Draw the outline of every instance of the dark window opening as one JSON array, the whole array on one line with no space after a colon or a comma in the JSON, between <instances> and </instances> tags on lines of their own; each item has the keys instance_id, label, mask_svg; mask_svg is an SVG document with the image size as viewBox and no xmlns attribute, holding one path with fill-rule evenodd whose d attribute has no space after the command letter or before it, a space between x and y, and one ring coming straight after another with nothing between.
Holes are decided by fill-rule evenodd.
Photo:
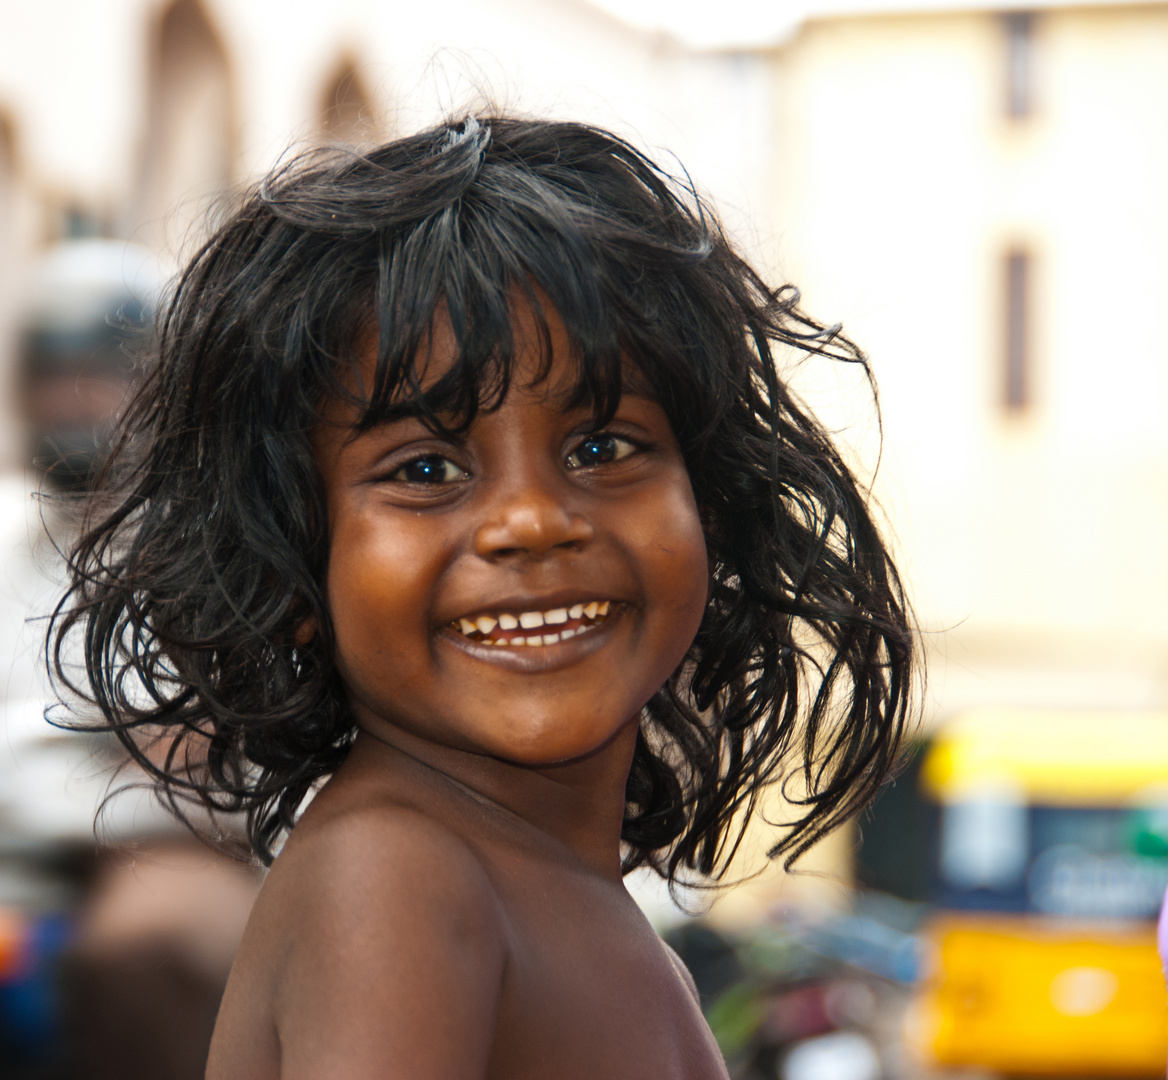
<instances>
[{"instance_id":1,"label":"dark window opening","mask_svg":"<svg viewBox=\"0 0 1168 1080\"><path fill-rule=\"evenodd\" d=\"M1034 16L1029 12L1010 12L1003 16L1006 41L1006 112L1010 118L1024 118L1033 111L1033 42Z\"/></svg>"},{"instance_id":2,"label":"dark window opening","mask_svg":"<svg viewBox=\"0 0 1168 1080\"><path fill-rule=\"evenodd\" d=\"M1032 382L1030 337L1031 331L1030 296L1032 289L1031 257L1026 252L1014 250L1007 254L1005 262L1005 335L1003 405L1008 411L1019 411L1028 407L1032 400Z\"/></svg>"}]
</instances>

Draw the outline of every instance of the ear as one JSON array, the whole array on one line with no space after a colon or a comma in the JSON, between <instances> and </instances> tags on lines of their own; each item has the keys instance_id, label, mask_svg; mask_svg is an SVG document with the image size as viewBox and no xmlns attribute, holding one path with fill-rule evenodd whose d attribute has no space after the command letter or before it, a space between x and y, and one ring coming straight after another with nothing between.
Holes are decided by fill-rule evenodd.
<instances>
[{"instance_id":1,"label":"ear","mask_svg":"<svg viewBox=\"0 0 1168 1080\"><path fill-rule=\"evenodd\" d=\"M303 647L310 643L316 635L318 628L317 620L315 616L308 616L297 625L294 635L294 645L298 647Z\"/></svg>"}]
</instances>

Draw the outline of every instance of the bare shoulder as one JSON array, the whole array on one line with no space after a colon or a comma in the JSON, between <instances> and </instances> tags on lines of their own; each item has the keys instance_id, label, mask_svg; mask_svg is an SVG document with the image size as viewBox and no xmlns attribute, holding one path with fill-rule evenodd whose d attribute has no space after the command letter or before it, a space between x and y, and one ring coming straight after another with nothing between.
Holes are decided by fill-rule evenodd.
<instances>
[{"instance_id":1,"label":"bare shoulder","mask_svg":"<svg viewBox=\"0 0 1168 1080\"><path fill-rule=\"evenodd\" d=\"M298 919L350 922L366 927L372 915L393 913L402 916L418 908L430 918L455 917L481 918L489 922L498 909L493 885L477 854L462 837L417 809L395 805L375 805L330 816L322 822L308 818L297 827L271 873L273 886L286 893Z\"/></svg>"},{"instance_id":2,"label":"bare shoulder","mask_svg":"<svg viewBox=\"0 0 1168 1080\"><path fill-rule=\"evenodd\" d=\"M303 821L274 865L254 916L257 958L266 971L272 1021L280 1047L280 1080L341 1076L357 1079L384 1075L386 1062L412 1063L400 1075L433 1079L481 1074L490 1046L507 953L500 908L491 881L472 848L460 837L414 809L382 805Z\"/></svg>"},{"instance_id":3,"label":"bare shoulder","mask_svg":"<svg viewBox=\"0 0 1168 1080\"><path fill-rule=\"evenodd\" d=\"M296 833L271 873L291 935L290 964L300 955L314 966L331 963L338 952L353 952L371 965L376 957L394 955L396 966L412 955L432 961L445 951L497 953L503 946L501 914L495 890L477 855L462 838L415 809L383 806L352 812Z\"/></svg>"},{"instance_id":4,"label":"bare shoulder","mask_svg":"<svg viewBox=\"0 0 1168 1080\"><path fill-rule=\"evenodd\" d=\"M701 1006L700 994L692 975L678 953L666 942L662 939L661 943L667 955L684 983L694 999Z\"/></svg>"}]
</instances>

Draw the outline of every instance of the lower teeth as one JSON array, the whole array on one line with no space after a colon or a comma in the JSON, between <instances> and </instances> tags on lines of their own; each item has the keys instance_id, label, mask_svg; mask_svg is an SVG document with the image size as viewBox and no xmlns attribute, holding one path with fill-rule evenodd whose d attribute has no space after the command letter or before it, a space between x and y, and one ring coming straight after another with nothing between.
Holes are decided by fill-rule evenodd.
<instances>
[{"instance_id":1,"label":"lower teeth","mask_svg":"<svg viewBox=\"0 0 1168 1080\"><path fill-rule=\"evenodd\" d=\"M486 645L497 646L524 647L522 646L539 647L555 644L584 632L594 627L598 623L593 623L574 629L566 629L558 633L538 636L519 636L508 639L495 639L491 638L475 639Z\"/></svg>"}]
</instances>

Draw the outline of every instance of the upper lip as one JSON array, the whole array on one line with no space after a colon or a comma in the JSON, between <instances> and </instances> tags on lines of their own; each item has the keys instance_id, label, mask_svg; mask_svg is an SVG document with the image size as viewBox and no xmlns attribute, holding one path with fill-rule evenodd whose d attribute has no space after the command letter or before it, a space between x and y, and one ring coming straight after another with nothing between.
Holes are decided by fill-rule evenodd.
<instances>
[{"instance_id":1,"label":"upper lip","mask_svg":"<svg viewBox=\"0 0 1168 1080\"><path fill-rule=\"evenodd\" d=\"M546 593L514 595L496 599L484 600L478 607L465 606L439 624L446 625L459 619L487 615L496 616L501 613L517 615L526 612L542 612L597 601L621 602L604 589L590 591L585 587L558 590Z\"/></svg>"}]
</instances>

